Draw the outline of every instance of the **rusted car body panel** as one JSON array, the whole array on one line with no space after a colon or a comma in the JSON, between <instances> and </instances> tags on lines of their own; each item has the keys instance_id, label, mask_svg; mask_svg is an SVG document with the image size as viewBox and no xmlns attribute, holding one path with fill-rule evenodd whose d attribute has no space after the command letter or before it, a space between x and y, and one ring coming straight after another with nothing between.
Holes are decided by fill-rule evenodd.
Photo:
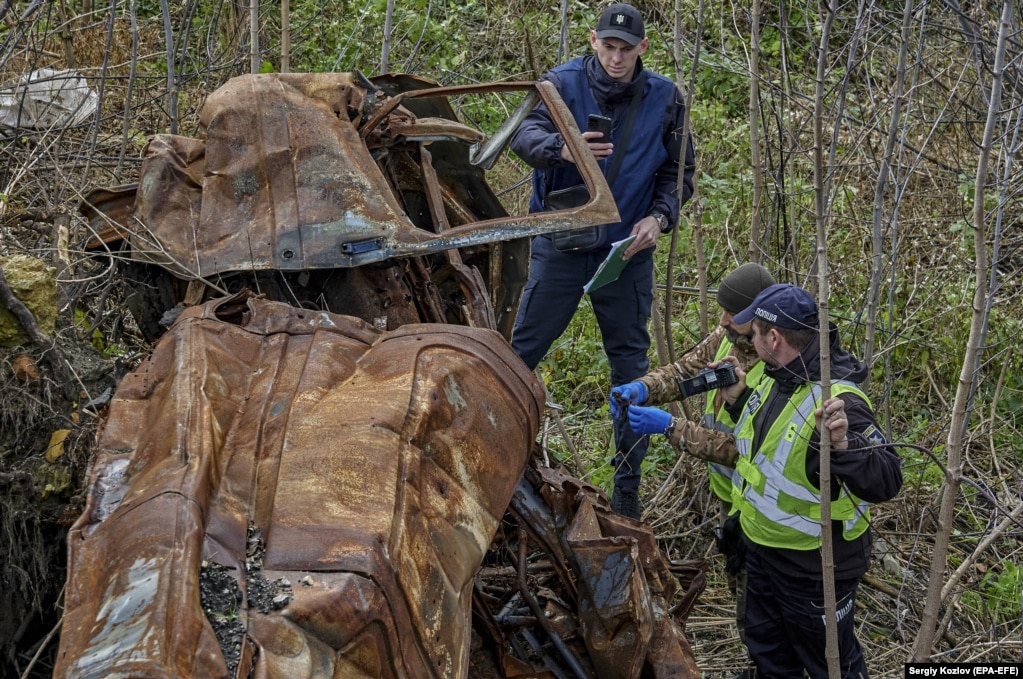
<instances>
[{"instance_id":1,"label":"rusted car body panel","mask_svg":"<svg viewBox=\"0 0 1023 679\"><path fill-rule=\"evenodd\" d=\"M167 328L162 315L177 305L191 304L249 287L293 304L361 317L390 330L408 322L450 322L474 326L491 313L500 332L509 337L528 266L529 236L618 220L617 208L598 167L578 133L574 119L550 83L499 83L445 88L409 75L385 75L369 80L355 73L249 75L235 78L210 96L202 111L200 136L155 135L146 146L139 184L91 190L79 207L94 235L86 249L118 248L122 272L136 291L125 300L147 339L154 340ZM509 216L485 178L485 170L504 149L516 124L540 100L546 104L576 157L592 198L588 204L566 211ZM490 137L459 122L448 98L510 96L516 111Z\"/></svg>"},{"instance_id":2,"label":"rusted car body panel","mask_svg":"<svg viewBox=\"0 0 1023 679\"><path fill-rule=\"evenodd\" d=\"M281 614L249 617L248 633L256 647L257 676L306 677L354 676L407 677L463 676L468 660L469 606L474 576L524 468L539 425L544 391L495 331L432 325L410 326L384 334L357 319L310 312L259 299L227 300L186 311L144 364L120 384L103 431L87 509L71 531L68 592L57 677L218 677L228 675L199 603L197 576L204 558L235 568L243 590L248 522L258 524L266 543L263 567L268 577L288 577L295 596Z\"/></svg>"},{"instance_id":3,"label":"rusted car body panel","mask_svg":"<svg viewBox=\"0 0 1023 679\"><path fill-rule=\"evenodd\" d=\"M441 88L407 77L381 80L381 86L397 93L389 97L352 73L267 74L236 77L211 95L203 109L200 139L158 134L151 140L137 193L135 186L107 189L89 196L85 211L99 233L107 232L105 220L132 244L132 257L164 266L186 278L204 278L231 271L349 268L394 258L417 256L505 241L618 220L617 208L593 156L586 151L573 117L549 83L507 83ZM472 166L472 150L486 141L482 133L457 121L445 100L452 95L520 90L547 104L574 155L592 198L588 204L570 210L515 216L506 215L481 178L484 170ZM446 219L443 225L415 223L404 191L421 192L424 181L421 173L436 169L436 197L444 202L434 214ZM422 146L441 146L449 157L439 170L411 160L408 151ZM418 118L411 109L438 114Z\"/></svg>"}]
</instances>

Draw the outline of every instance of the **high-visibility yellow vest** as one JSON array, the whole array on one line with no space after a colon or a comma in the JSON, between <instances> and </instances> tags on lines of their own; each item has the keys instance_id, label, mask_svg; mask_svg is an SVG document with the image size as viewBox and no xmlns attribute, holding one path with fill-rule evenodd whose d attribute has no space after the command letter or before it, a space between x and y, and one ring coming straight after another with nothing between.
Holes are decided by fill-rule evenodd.
<instances>
[{"instance_id":1,"label":"high-visibility yellow vest","mask_svg":"<svg viewBox=\"0 0 1023 679\"><path fill-rule=\"evenodd\" d=\"M718 463L708 462L708 476L710 489L719 499L731 503L733 486L741 481L736 469ZM723 401L719 408L715 409L715 391L707 392L706 403L701 423L706 428L733 434L733 427L725 413L725 405ZM748 387L755 389L763 377L764 369L764 361L759 361L746 372L746 383ZM720 361L731 353L734 344L723 336L715 356L715 360Z\"/></svg>"},{"instance_id":2,"label":"high-visibility yellow vest","mask_svg":"<svg viewBox=\"0 0 1023 679\"><path fill-rule=\"evenodd\" d=\"M810 439L815 427L814 411L821 406L821 386L815 383L802 384L791 397L785 408L771 426L758 450L753 452L754 418L776 384L773 379L763 379L748 401L734 428L739 454L736 470L741 477L741 485L734 486L732 500L739 512L745 535L754 542L766 546L802 550L818 549L821 545L821 517L820 492L808 479L806 473L806 456ZM844 539L851 540L863 534L869 526L868 504L852 494L843 485L837 499L831 502L831 518L842 522ZM847 381L836 381L830 386L833 397L852 392L871 403L857 385Z\"/></svg>"}]
</instances>

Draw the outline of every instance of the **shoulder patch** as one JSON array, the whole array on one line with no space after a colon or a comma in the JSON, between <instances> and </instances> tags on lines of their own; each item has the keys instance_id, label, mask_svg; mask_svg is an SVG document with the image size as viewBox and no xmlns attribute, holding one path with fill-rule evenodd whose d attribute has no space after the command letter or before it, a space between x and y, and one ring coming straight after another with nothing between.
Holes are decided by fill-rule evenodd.
<instances>
[{"instance_id":1,"label":"shoulder patch","mask_svg":"<svg viewBox=\"0 0 1023 679\"><path fill-rule=\"evenodd\" d=\"M882 432L874 425L871 425L861 433L872 445L878 446L886 444L887 442L886 438Z\"/></svg>"}]
</instances>

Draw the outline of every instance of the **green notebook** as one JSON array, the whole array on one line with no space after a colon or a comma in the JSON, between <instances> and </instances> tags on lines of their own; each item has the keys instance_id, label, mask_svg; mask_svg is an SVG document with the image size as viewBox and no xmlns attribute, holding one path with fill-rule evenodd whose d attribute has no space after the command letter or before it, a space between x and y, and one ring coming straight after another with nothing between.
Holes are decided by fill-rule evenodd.
<instances>
[{"instance_id":1,"label":"green notebook","mask_svg":"<svg viewBox=\"0 0 1023 679\"><path fill-rule=\"evenodd\" d=\"M630 244L635 240L637 236L633 235L614 243L606 259L601 263L593 277L584 285L584 295L618 279L627 262L623 257Z\"/></svg>"}]
</instances>

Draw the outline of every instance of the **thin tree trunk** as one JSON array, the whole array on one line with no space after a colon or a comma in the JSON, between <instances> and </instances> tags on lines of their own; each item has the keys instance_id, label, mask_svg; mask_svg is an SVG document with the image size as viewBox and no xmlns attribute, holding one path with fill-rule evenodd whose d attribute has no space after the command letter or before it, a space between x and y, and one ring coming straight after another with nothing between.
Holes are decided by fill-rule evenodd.
<instances>
[{"instance_id":1,"label":"thin tree trunk","mask_svg":"<svg viewBox=\"0 0 1023 679\"><path fill-rule=\"evenodd\" d=\"M74 53L74 44L72 32L72 19L67 0L60 0L59 7L59 15L61 18L60 34L62 44L64 48L64 54L68 69L74 70L78 68L77 60ZM0 11L0 21L6 12Z\"/></svg>"},{"instance_id":2,"label":"thin tree trunk","mask_svg":"<svg viewBox=\"0 0 1023 679\"><path fill-rule=\"evenodd\" d=\"M128 141L130 137L131 105L137 73L139 34L135 0L129 0L129 17L131 30L132 46L127 86L125 94L121 144L116 171L118 175L124 163L127 152Z\"/></svg>"},{"instance_id":3,"label":"thin tree trunk","mask_svg":"<svg viewBox=\"0 0 1023 679\"><path fill-rule=\"evenodd\" d=\"M285 73L290 72L290 7L289 0L281 0L281 49L280 72ZM393 0L388 0L390 5Z\"/></svg>"},{"instance_id":4,"label":"thin tree trunk","mask_svg":"<svg viewBox=\"0 0 1023 679\"><path fill-rule=\"evenodd\" d=\"M987 251L984 207L989 165L995 131L998 126L1002 102L1002 86L1008 30L1013 16L1013 0L1004 2L992 75L992 84L985 130L975 178L973 219L976 287L974 292L971 328L960 374L947 442L946 476L941 495L942 499L938 515L938 526L920 629L909 658L914 662L926 661L931 657L942 600L942 592L956 501L959 495L962 472L962 449L970 414L971 396L977 376L982 347L981 343L986 321L985 304L988 288L988 255Z\"/></svg>"},{"instance_id":5,"label":"thin tree trunk","mask_svg":"<svg viewBox=\"0 0 1023 679\"><path fill-rule=\"evenodd\" d=\"M781 250L778 255L781 263L797 276L801 270L798 258L797 234L793 230L793 221L789 216L790 204L793 202L787 194L790 186L798 186L800 177L795 176L790 180L788 174L797 172L788 159L796 153L798 146L797 135L785 127L789 116L788 108L795 106L797 98L793 93L793 79L788 68L790 61L789 54L794 50L798 53L802 46L790 49L791 35L789 10L790 4L787 0L781 0L778 11L780 39L779 47L781 94L778 109L775 114L778 155L777 166L774 172L774 178L776 195L777 223L781 230L778 238L781 242Z\"/></svg>"},{"instance_id":6,"label":"thin tree trunk","mask_svg":"<svg viewBox=\"0 0 1023 679\"><path fill-rule=\"evenodd\" d=\"M52 233L52 262L55 269L57 285L57 305L58 313L63 312L70 302L71 295L69 290L73 268L70 260L69 249L71 217L66 209L61 209L54 215Z\"/></svg>"},{"instance_id":7,"label":"thin tree trunk","mask_svg":"<svg viewBox=\"0 0 1023 679\"><path fill-rule=\"evenodd\" d=\"M175 55L171 17L167 0L161 0L160 4L163 17L167 66L167 82L169 130L171 134L177 134L178 128L177 101L178 97L177 82L175 74Z\"/></svg>"},{"instance_id":8,"label":"thin tree trunk","mask_svg":"<svg viewBox=\"0 0 1023 679\"><path fill-rule=\"evenodd\" d=\"M560 27L559 45L558 54L558 64L564 63L568 60L569 48L568 21L568 0L561 0L560 7L560 18L561 22Z\"/></svg>"},{"instance_id":9,"label":"thin tree trunk","mask_svg":"<svg viewBox=\"0 0 1023 679\"><path fill-rule=\"evenodd\" d=\"M823 120L825 115L824 101L828 68L830 34L836 10L837 0L832 0L824 10L818 56L814 105L814 184L817 239L816 267L818 276L819 332L822 402L831 397L830 365L829 296L827 245L827 230L830 212L830 188L831 164L825 165ZM822 543L822 566L826 636L826 657L830 679L840 679L841 669L838 643L831 506L831 475L830 464L831 444L823 418L821 422L819 477L820 488Z\"/></svg>"},{"instance_id":10,"label":"thin tree trunk","mask_svg":"<svg viewBox=\"0 0 1023 679\"><path fill-rule=\"evenodd\" d=\"M672 284L674 280L678 237L678 227L676 223L672 230L666 267L664 295L664 314L654 314L653 318L663 320L663 326L658 337L657 352L660 365L666 365L675 362L674 344L672 337L672 315L674 292ZM682 82L684 75L682 71L682 22L684 14L684 7L681 0L675 0L673 15L673 57L676 68L675 77L676 83ZM683 146L677 181L678 191L683 187L687 141ZM694 239L699 239L697 228L694 223ZM689 101L686 101L686 117L688 121ZM656 280L655 282L654 308L656 305ZM694 195L690 200L696 201L694 184ZM698 252L703 248L696 246Z\"/></svg>"},{"instance_id":11,"label":"thin tree trunk","mask_svg":"<svg viewBox=\"0 0 1023 679\"><path fill-rule=\"evenodd\" d=\"M659 365L669 365L675 361L675 350L671 328L674 291L673 285L678 239L678 223L672 229L666 269L664 301L663 308L657 305L657 280L653 282L653 300L651 322L655 350ZM684 130L685 136L681 150L681 160L677 182L677 188L680 196L684 182L685 164L690 136L690 111L700 50L699 36L702 32L704 1L700 0L697 19L697 38L694 47L693 65L686 90ZM680 0L676 0L673 31L674 37L673 55L677 67L675 77L677 83L683 82L684 74L680 68L683 62L681 25L683 10ZM690 200L694 210L694 236L698 258L702 258L702 237L700 228L702 212L699 205L698 188L694 173L694 192ZM686 401L678 401L666 406L673 415L678 416L680 412L690 421L695 417ZM705 266L701 264L701 297L703 308L706 308L706 286ZM705 311L700 318L705 321Z\"/></svg>"},{"instance_id":12,"label":"thin tree trunk","mask_svg":"<svg viewBox=\"0 0 1023 679\"><path fill-rule=\"evenodd\" d=\"M116 16L117 0L110 0L104 56L99 76L98 101L103 102L106 90L106 86L112 49ZM101 104L96 110L95 118L91 127L89 149L84 173L87 177L96 149L103 109Z\"/></svg>"},{"instance_id":13,"label":"thin tree trunk","mask_svg":"<svg viewBox=\"0 0 1023 679\"><path fill-rule=\"evenodd\" d=\"M753 177L753 183L749 251L748 258L750 262L761 262L763 258L762 247L760 243L760 225L764 182L760 144L760 123L761 115L759 82L760 74L760 57L761 51L760 36L761 0L753 0L751 17L750 62L750 90L749 113L751 162Z\"/></svg>"},{"instance_id":14,"label":"thin tree trunk","mask_svg":"<svg viewBox=\"0 0 1023 679\"><path fill-rule=\"evenodd\" d=\"M382 45L381 49L380 74L388 73L390 69L389 58L393 29L394 0L387 0Z\"/></svg>"},{"instance_id":15,"label":"thin tree trunk","mask_svg":"<svg viewBox=\"0 0 1023 679\"><path fill-rule=\"evenodd\" d=\"M703 210L700 204L700 195L699 166L693 171L693 195L690 199L690 204L693 208L693 244L697 257L697 273L700 290L700 336L706 337L710 327L708 304L707 260L704 250L703 229ZM697 84L696 78L700 63L700 51L703 46L701 38L703 34L705 2L701 0L697 10L696 38L693 45L693 64L685 91L685 121L683 125L686 142L682 147L681 162L678 166L678 177L677 192L681 195L685 172L685 158L687 154L687 144L693 134L692 123L693 97ZM682 64L681 43L682 45L681 4L680 0L676 0L675 41L675 63ZM667 292L665 308L669 317L673 306L671 294L674 270L670 268L666 288ZM669 262L674 264L676 239L672 237L671 243L672 247ZM673 345L669 351L671 363L676 359ZM682 75L680 69L675 76L676 82L682 82Z\"/></svg>"},{"instance_id":16,"label":"thin tree trunk","mask_svg":"<svg viewBox=\"0 0 1023 679\"><path fill-rule=\"evenodd\" d=\"M259 4L258 0L250 0L249 12L250 24L250 73L255 74L260 72L260 64L259 39L258 35L259 31Z\"/></svg>"},{"instance_id":17,"label":"thin tree trunk","mask_svg":"<svg viewBox=\"0 0 1023 679\"><path fill-rule=\"evenodd\" d=\"M874 198L871 250L872 259L863 358L869 368L873 365L873 355L877 324L877 311L880 295L883 237L883 216L884 196L889 184L889 175L891 171L891 161L896 152L896 143L898 139L901 122L903 101L905 96L905 86L910 29L914 11L914 0L905 0L903 20L895 86L892 97L892 113L884 152L882 156ZM893 206L892 221L896 219L897 211ZM869 383L869 369L864 386Z\"/></svg>"}]
</instances>

